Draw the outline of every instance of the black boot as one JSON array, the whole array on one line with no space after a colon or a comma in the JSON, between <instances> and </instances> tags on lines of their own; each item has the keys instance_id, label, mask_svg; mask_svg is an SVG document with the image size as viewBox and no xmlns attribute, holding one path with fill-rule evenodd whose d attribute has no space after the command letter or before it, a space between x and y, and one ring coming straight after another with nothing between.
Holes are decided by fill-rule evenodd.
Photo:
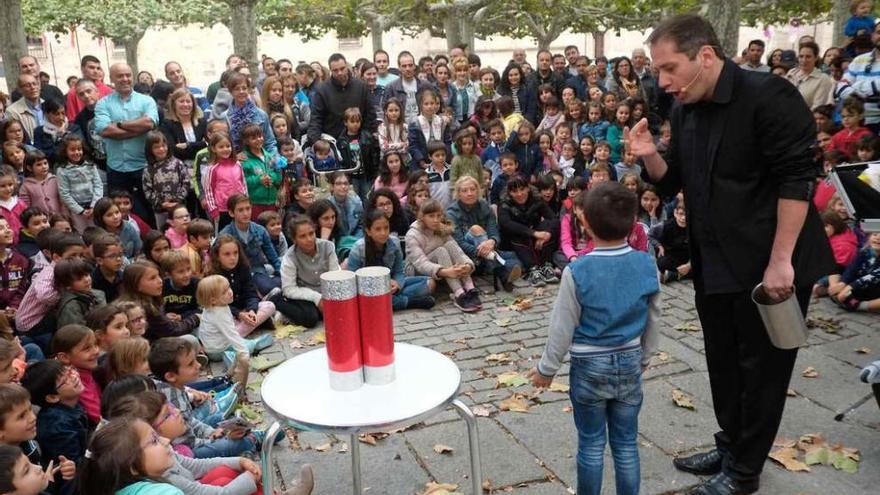
<instances>
[{"instance_id":1,"label":"black boot","mask_svg":"<svg viewBox=\"0 0 880 495\"><path fill-rule=\"evenodd\" d=\"M758 490L759 485L757 480L744 482L735 480L731 478L725 473L719 473L708 480L698 485L686 493L689 495L745 495L753 493Z\"/></svg>"}]
</instances>

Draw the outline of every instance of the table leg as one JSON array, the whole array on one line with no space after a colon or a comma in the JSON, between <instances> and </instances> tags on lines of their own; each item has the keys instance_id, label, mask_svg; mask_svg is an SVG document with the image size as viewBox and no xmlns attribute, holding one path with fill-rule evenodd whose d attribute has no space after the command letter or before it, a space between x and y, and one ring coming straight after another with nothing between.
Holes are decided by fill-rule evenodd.
<instances>
[{"instance_id":1,"label":"table leg","mask_svg":"<svg viewBox=\"0 0 880 495\"><path fill-rule=\"evenodd\" d=\"M461 417L466 423L468 431L468 437L470 453L471 469L472 487L474 495L478 495L482 494L482 485L481 462L478 431L476 417L470 409L460 400L456 399L452 403Z\"/></svg>"},{"instance_id":2,"label":"table leg","mask_svg":"<svg viewBox=\"0 0 880 495\"><path fill-rule=\"evenodd\" d=\"M352 434L350 437L350 446L352 461L352 468L353 490L354 495L362 495L363 492L362 487L359 440L357 434Z\"/></svg>"},{"instance_id":3,"label":"table leg","mask_svg":"<svg viewBox=\"0 0 880 495\"><path fill-rule=\"evenodd\" d=\"M263 485L264 494L274 494L274 473L273 452L275 444L275 438L281 427L280 423L276 421L269 428L266 432L261 449L261 458Z\"/></svg>"}]
</instances>

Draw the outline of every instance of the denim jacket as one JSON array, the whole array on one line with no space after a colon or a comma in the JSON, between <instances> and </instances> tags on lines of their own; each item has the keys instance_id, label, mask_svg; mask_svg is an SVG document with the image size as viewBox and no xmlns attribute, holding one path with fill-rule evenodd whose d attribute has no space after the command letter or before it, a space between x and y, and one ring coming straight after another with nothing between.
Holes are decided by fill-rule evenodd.
<instances>
[{"instance_id":1,"label":"denim jacket","mask_svg":"<svg viewBox=\"0 0 880 495\"><path fill-rule=\"evenodd\" d=\"M382 254L381 264L391 270L390 276L397 282L400 287L404 287L404 257L398 239L389 236ZM366 266L370 266L366 257L366 252L365 238L360 238L354 245L349 253L347 260L348 269L354 271Z\"/></svg>"},{"instance_id":2,"label":"denim jacket","mask_svg":"<svg viewBox=\"0 0 880 495\"><path fill-rule=\"evenodd\" d=\"M266 273L264 265L269 264L273 266L275 273L279 273L281 261L275 248L270 236L264 227L254 222L249 222L248 227L248 238L246 243L242 237L234 221L223 228L219 233L230 235L240 242L243 246L253 273Z\"/></svg>"},{"instance_id":3,"label":"denim jacket","mask_svg":"<svg viewBox=\"0 0 880 495\"><path fill-rule=\"evenodd\" d=\"M341 235L348 236L363 237L363 229L361 224L361 220L364 210L362 202L357 195L349 194L343 203L341 204L332 193L328 198L335 206L341 223L342 229Z\"/></svg>"}]
</instances>

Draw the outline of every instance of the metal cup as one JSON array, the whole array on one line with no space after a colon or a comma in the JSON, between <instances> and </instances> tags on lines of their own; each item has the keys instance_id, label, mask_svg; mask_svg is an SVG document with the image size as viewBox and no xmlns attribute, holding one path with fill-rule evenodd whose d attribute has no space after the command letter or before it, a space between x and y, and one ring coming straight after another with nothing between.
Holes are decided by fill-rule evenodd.
<instances>
[{"instance_id":1,"label":"metal cup","mask_svg":"<svg viewBox=\"0 0 880 495\"><path fill-rule=\"evenodd\" d=\"M751 298L756 305L771 342L776 347L782 349L792 349L797 348L805 344L807 339L807 328L805 320L797 300L793 295L782 301L773 301L764 289L763 284L759 283L752 291Z\"/></svg>"}]
</instances>

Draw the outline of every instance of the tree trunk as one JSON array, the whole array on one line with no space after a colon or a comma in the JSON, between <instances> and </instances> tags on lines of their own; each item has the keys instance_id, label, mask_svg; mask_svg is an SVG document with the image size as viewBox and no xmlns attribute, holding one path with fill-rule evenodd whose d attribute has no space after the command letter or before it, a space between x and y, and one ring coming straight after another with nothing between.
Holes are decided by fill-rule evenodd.
<instances>
[{"instance_id":1,"label":"tree trunk","mask_svg":"<svg viewBox=\"0 0 880 495\"><path fill-rule=\"evenodd\" d=\"M605 31L593 31L591 33L594 43L594 58L604 56L605 42Z\"/></svg>"},{"instance_id":2,"label":"tree trunk","mask_svg":"<svg viewBox=\"0 0 880 495\"><path fill-rule=\"evenodd\" d=\"M235 53L239 54L248 61L249 66L253 68L258 67L257 50L258 52L258 35L256 27L255 8L257 0L233 0L231 3L231 30L233 38L233 49ZM258 70L252 70L252 77L256 77Z\"/></svg>"},{"instance_id":3,"label":"tree trunk","mask_svg":"<svg viewBox=\"0 0 880 495\"><path fill-rule=\"evenodd\" d=\"M16 87L19 74L19 58L28 54L21 5L21 0L6 0L0 11L0 56L2 56L7 86L9 94Z\"/></svg>"},{"instance_id":4,"label":"tree trunk","mask_svg":"<svg viewBox=\"0 0 880 495\"><path fill-rule=\"evenodd\" d=\"M713 26L720 41L724 52L726 56L731 57L738 55L738 43L740 19L741 0L708 0L705 9L705 16Z\"/></svg>"},{"instance_id":5,"label":"tree trunk","mask_svg":"<svg viewBox=\"0 0 880 495\"><path fill-rule=\"evenodd\" d=\"M370 23L370 28L372 43L372 48L374 53L378 50L383 49L383 27L381 23L377 20L372 20Z\"/></svg>"},{"instance_id":6,"label":"tree trunk","mask_svg":"<svg viewBox=\"0 0 880 495\"><path fill-rule=\"evenodd\" d=\"M140 40L144 37L144 33L140 33L134 38L123 40L121 40L121 44L124 46L125 50L126 63L131 67L132 73L136 75L138 72L138 48Z\"/></svg>"},{"instance_id":7,"label":"tree trunk","mask_svg":"<svg viewBox=\"0 0 880 495\"><path fill-rule=\"evenodd\" d=\"M851 15L849 9L851 2L848 0L835 0L832 8L833 28L833 36L832 45L839 47L845 42L844 27L850 15Z\"/></svg>"},{"instance_id":8,"label":"tree trunk","mask_svg":"<svg viewBox=\"0 0 880 495\"><path fill-rule=\"evenodd\" d=\"M462 43L462 39L460 29L460 25L454 17L454 15L448 14L444 17L443 22L444 30L447 42L447 47L449 50Z\"/></svg>"}]
</instances>

